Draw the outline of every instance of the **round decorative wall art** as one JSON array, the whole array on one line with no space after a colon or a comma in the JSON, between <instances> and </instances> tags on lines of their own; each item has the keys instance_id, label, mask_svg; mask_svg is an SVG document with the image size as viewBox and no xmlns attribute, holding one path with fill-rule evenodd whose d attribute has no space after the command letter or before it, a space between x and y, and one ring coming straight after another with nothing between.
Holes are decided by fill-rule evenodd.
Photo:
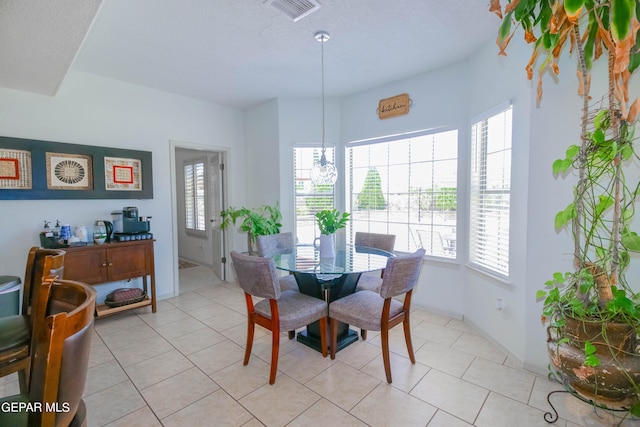
<instances>
[{"instance_id":1,"label":"round decorative wall art","mask_svg":"<svg viewBox=\"0 0 640 427\"><path fill-rule=\"evenodd\" d=\"M58 153L52 153L46 152L47 181L47 188L57 190L89 190L93 189L92 163L92 157L87 155L81 155Z\"/></svg>"}]
</instances>

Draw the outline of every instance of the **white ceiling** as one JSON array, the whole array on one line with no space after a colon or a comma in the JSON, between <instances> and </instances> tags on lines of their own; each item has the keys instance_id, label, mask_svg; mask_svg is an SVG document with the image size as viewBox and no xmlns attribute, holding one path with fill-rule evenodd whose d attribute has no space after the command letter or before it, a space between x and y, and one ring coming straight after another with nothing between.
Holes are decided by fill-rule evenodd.
<instances>
[{"instance_id":1,"label":"white ceiling","mask_svg":"<svg viewBox=\"0 0 640 427\"><path fill-rule=\"evenodd\" d=\"M332 38L324 47L326 96L341 96L362 91L465 59L480 46L495 38L500 20L488 11L488 0L319 0L321 8L296 22L259 0L0 0L0 82L0 86L54 96L70 68L76 70L243 109L277 97L315 97L321 94L321 44L313 38L318 30L328 31Z\"/></svg>"}]
</instances>

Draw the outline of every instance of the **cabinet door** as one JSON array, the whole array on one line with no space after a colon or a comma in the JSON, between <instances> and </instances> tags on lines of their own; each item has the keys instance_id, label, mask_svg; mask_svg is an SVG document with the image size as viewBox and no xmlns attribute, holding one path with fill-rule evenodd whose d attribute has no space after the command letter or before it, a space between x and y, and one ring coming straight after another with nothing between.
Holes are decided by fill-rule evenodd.
<instances>
[{"instance_id":1,"label":"cabinet door","mask_svg":"<svg viewBox=\"0 0 640 427\"><path fill-rule=\"evenodd\" d=\"M148 266L146 245L142 244L140 245L130 245L119 247L107 248L108 281L124 280L136 277L144 276L148 274Z\"/></svg>"},{"instance_id":2,"label":"cabinet door","mask_svg":"<svg viewBox=\"0 0 640 427\"><path fill-rule=\"evenodd\" d=\"M65 257L65 265L63 274L65 279L78 281L90 284L97 284L107 281L106 251L102 249L92 249L83 250L68 250Z\"/></svg>"}]
</instances>

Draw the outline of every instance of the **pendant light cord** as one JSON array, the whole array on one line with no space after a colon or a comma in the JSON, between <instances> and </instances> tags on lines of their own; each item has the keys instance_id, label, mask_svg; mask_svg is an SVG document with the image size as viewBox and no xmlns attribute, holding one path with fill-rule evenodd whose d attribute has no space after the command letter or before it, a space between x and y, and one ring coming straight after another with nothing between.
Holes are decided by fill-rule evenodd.
<instances>
[{"instance_id":1,"label":"pendant light cord","mask_svg":"<svg viewBox=\"0 0 640 427\"><path fill-rule=\"evenodd\" d=\"M321 42L321 70L322 92L322 157L326 162L325 151L325 97L324 74L324 44L326 40L324 35Z\"/></svg>"}]
</instances>

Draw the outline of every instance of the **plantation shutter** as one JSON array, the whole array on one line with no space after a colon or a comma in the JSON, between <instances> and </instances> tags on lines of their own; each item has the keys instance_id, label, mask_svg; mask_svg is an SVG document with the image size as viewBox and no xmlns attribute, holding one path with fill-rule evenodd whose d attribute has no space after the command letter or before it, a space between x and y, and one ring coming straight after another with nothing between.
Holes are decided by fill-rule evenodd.
<instances>
[{"instance_id":1,"label":"plantation shutter","mask_svg":"<svg viewBox=\"0 0 640 427\"><path fill-rule=\"evenodd\" d=\"M495 114L478 119L472 126L471 144L472 146L471 159L469 261L472 265L508 278L509 273L509 232L510 210L511 155L512 137L512 106L508 107Z\"/></svg>"},{"instance_id":2,"label":"plantation shutter","mask_svg":"<svg viewBox=\"0 0 640 427\"><path fill-rule=\"evenodd\" d=\"M206 231L205 224L205 167L204 160L199 160L195 161L189 161L184 163L185 210L185 225L187 230Z\"/></svg>"}]
</instances>

